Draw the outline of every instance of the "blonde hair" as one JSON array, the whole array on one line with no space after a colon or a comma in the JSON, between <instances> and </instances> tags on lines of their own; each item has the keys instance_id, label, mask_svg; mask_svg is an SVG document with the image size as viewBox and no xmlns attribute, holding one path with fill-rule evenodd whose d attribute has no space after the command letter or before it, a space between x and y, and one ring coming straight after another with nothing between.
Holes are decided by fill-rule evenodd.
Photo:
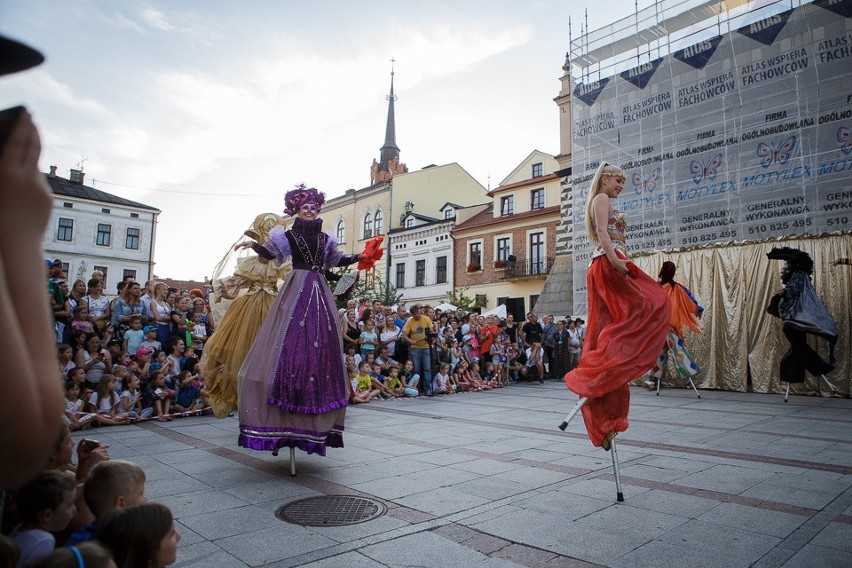
<instances>
[{"instance_id":1,"label":"blonde hair","mask_svg":"<svg viewBox=\"0 0 852 568\"><path fill-rule=\"evenodd\" d=\"M622 170L618 166L612 165L606 162L602 162L598 168L592 180L585 207L585 228L588 238L591 243L598 243L598 237L593 223L592 204L595 197L600 193L603 175L612 175L623 174Z\"/></svg>"}]
</instances>

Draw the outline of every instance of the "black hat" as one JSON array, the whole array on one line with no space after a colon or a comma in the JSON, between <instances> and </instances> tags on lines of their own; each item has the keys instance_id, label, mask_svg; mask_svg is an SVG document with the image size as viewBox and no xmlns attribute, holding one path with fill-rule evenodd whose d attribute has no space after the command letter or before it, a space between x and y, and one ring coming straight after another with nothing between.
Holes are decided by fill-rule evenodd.
<instances>
[{"instance_id":1,"label":"black hat","mask_svg":"<svg viewBox=\"0 0 852 568\"><path fill-rule=\"evenodd\" d=\"M788 262L794 270L799 270L804 272L809 275L813 273L814 262L808 253L791 247L774 247L767 255L768 258L774 260L784 260Z\"/></svg>"},{"instance_id":2,"label":"black hat","mask_svg":"<svg viewBox=\"0 0 852 568\"><path fill-rule=\"evenodd\" d=\"M40 64L44 61L44 57L40 52L21 43L4 36L0 35L0 75L5 75L25 70L36 66Z\"/></svg>"}]
</instances>

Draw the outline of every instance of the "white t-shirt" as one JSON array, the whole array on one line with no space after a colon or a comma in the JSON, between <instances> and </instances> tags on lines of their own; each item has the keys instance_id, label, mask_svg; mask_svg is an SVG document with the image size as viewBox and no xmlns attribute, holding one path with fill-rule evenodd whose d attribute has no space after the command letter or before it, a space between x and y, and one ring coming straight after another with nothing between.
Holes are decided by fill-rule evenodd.
<instances>
[{"instance_id":1,"label":"white t-shirt","mask_svg":"<svg viewBox=\"0 0 852 568\"><path fill-rule=\"evenodd\" d=\"M40 529L20 530L20 525L13 530L9 536L18 546L20 550L20 558L18 566L27 566L35 563L47 556L55 549L55 537L48 532Z\"/></svg>"}]
</instances>

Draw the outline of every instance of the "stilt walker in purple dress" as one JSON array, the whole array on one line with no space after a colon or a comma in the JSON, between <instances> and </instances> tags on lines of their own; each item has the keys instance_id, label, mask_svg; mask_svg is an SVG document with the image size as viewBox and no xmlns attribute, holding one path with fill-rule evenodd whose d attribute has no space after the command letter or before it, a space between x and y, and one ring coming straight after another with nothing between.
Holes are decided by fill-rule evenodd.
<instances>
[{"instance_id":1,"label":"stilt walker in purple dress","mask_svg":"<svg viewBox=\"0 0 852 568\"><path fill-rule=\"evenodd\" d=\"M275 227L263 245L251 242L241 243L234 248L252 248L260 257L280 263L292 259L292 268L239 372L239 390L240 446L277 454L279 448L291 447L291 474L296 475L293 448L325 456L327 447L342 447L345 413L349 392L342 354L342 340L338 325L337 310L324 275L324 270L357 262L361 255L345 255L338 251L336 239L322 231L322 220L317 216L326 197L320 191L300 185L285 195L285 214L297 216L291 228Z\"/></svg>"}]
</instances>

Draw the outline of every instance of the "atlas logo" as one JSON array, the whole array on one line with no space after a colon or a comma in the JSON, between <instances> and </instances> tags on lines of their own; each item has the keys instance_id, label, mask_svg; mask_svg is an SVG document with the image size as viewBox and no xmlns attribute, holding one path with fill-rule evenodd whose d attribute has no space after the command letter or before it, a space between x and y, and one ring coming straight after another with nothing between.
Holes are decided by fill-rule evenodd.
<instances>
[{"instance_id":1,"label":"atlas logo","mask_svg":"<svg viewBox=\"0 0 852 568\"><path fill-rule=\"evenodd\" d=\"M705 162L703 159L691 160L689 167L694 183L699 184L706 179L712 181L717 177L718 170L722 163L722 154L720 153Z\"/></svg>"},{"instance_id":2,"label":"atlas logo","mask_svg":"<svg viewBox=\"0 0 852 568\"><path fill-rule=\"evenodd\" d=\"M793 155L797 144L797 139L795 135L791 136L776 146L776 142L764 143L759 143L756 150L757 157L760 158L760 166L763 168L768 168L774 164L785 165Z\"/></svg>"},{"instance_id":3,"label":"atlas logo","mask_svg":"<svg viewBox=\"0 0 852 568\"><path fill-rule=\"evenodd\" d=\"M661 176L661 169L658 165L647 177L643 177L640 173L634 173L631 178L634 192L638 195L640 195L644 192L652 192L657 188L657 184Z\"/></svg>"}]
</instances>

